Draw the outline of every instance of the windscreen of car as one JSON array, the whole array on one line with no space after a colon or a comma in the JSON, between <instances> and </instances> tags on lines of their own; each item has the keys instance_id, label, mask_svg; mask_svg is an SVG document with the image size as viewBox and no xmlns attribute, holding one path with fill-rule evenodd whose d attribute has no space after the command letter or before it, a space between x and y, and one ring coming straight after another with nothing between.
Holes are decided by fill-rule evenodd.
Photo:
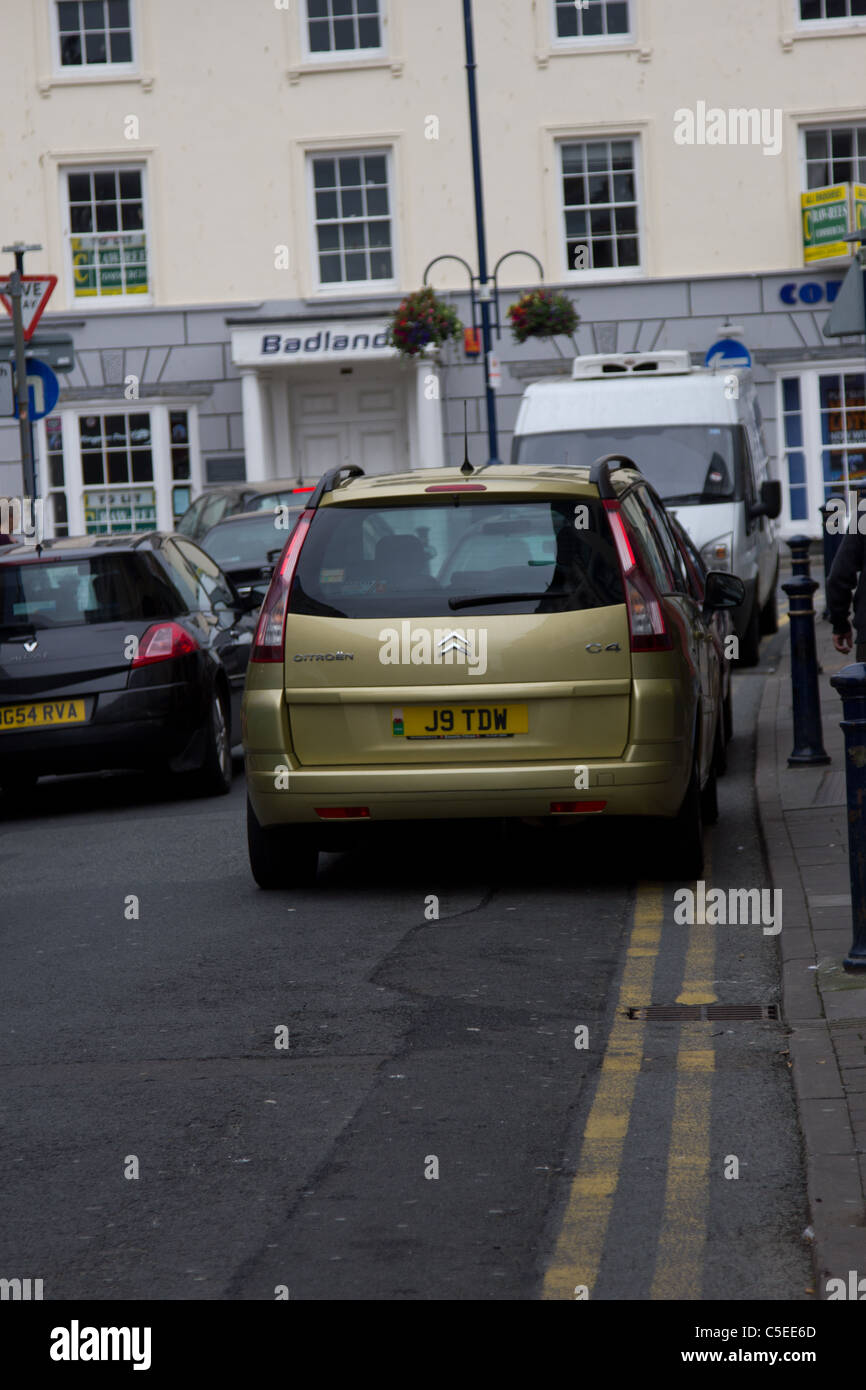
<instances>
[{"instance_id":1,"label":"windscreen of car","mask_svg":"<svg viewBox=\"0 0 866 1390\"><path fill-rule=\"evenodd\" d=\"M470 500L460 497L413 506L334 506L318 509L301 551L289 602L289 612L336 617L364 618L553 613L622 604L624 599L621 576L605 513L597 498L562 498L530 501Z\"/></svg>"},{"instance_id":2,"label":"windscreen of car","mask_svg":"<svg viewBox=\"0 0 866 1390\"><path fill-rule=\"evenodd\" d=\"M514 436L512 462L533 465L563 465L588 467L598 458L611 453L622 453L632 459L664 502L681 504L704 503L743 499L742 426L689 425L623 427L556 432Z\"/></svg>"},{"instance_id":3,"label":"windscreen of car","mask_svg":"<svg viewBox=\"0 0 866 1390\"><path fill-rule=\"evenodd\" d=\"M0 565L0 631L60 628L111 622L130 622L162 617L173 617L185 611L180 597L155 562L148 557L128 553L96 555L82 559L29 561L19 564Z\"/></svg>"},{"instance_id":4,"label":"windscreen of car","mask_svg":"<svg viewBox=\"0 0 866 1390\"><path fill-rule=\"evenodd\" d=\"M200 544L222 569L253 566L257 564L264 566L268 561L268 552L283 548L302 508L296 508L284 509L277 515L262 515L259 511L248 519L227 521L213 529Z\"/></svg>"}]
</instances>

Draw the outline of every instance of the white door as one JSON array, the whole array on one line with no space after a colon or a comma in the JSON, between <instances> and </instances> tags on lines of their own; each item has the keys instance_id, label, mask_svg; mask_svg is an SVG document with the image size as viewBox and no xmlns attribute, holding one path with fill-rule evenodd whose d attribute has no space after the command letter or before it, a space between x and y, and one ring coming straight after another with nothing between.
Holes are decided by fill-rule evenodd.
<instances>
[{"instance_id":1,"label":"white door","mask_svg":"<svg viewBox=\"0 0 866 1390\"><path fill-rule=\"evenodd\" d=\"M337 370L324 381L296 382L292 388L291 405L293 461L304 477L316 478L329 469L348 463L357 463L367 475L402 471L410 466L403 379L392 379L392 373L375 375L368 369L354 368L351 374L340 374Z\"/></svg>"}]
</instances>

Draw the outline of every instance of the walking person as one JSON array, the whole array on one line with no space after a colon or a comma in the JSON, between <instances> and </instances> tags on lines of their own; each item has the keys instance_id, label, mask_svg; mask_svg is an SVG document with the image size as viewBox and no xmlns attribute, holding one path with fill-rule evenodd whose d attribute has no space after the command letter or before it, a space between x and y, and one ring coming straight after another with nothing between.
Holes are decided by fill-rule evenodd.
<instances>
[{"instance_id":1,"label":"walking person","mask_svg":"<svg viewBox=\"0 0 866 1390\"><path fill-rule=\"evenodd\" d=\"M831 622L834 647L842 654L850 653L855 643L849 614L853 603L853 626L856 633L855 661L866 662L866 536L856 533L847 533L840 544L828 575L826 601Z\"/></svg>"}]
</instances>

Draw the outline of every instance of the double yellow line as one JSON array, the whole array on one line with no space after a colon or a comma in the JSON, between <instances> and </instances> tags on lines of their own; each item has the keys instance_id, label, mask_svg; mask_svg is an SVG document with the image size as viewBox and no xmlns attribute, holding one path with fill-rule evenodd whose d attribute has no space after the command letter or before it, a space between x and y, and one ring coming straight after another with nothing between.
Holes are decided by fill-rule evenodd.
<instances>
[{"instance_id":1,"label":"double yellow line","mask_svg":"<svg viewBox=\"0 0 866 1390\"><path fill-rule=\"evenodd\" d=\"M642 882L639 886L615 1017L601 1066L599 1081L584 1132L583 1145L555 1250L544 1280L543 1299L591 1298L601 1264L609 1221L618 1187L621 1164L644 1050L645 1023L627 1018L628 1008L645 1008L650 1004L664 918L662 885ZM707 1022L697 1021L681 1025L677 1062L677 1082L669 1147L665 1198L651 1299L700 1299L709 1189L711 1093L714 1056ZM715 938L711 927L696 925L685 929L691 932L678 1004L714 1003Z\"/></svg>"}]
</instances>

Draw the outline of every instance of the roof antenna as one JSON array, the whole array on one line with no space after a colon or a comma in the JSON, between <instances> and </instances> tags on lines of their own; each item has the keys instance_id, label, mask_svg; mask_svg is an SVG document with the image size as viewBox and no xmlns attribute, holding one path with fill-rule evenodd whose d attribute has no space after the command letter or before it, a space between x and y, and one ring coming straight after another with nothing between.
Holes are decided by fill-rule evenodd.
<instances>
[{"instance_id":1,"label":"roof antenna","mask_svg":"<svg viewBox=\"0 0 866 1390\"><path fill-rule=\"evenodd\" d=\"M464 460L461 466L461 474L468 476L474 471L468 456L468 437L467 414L468 401L464 398Z\"/></svg>"}]
</instances>

